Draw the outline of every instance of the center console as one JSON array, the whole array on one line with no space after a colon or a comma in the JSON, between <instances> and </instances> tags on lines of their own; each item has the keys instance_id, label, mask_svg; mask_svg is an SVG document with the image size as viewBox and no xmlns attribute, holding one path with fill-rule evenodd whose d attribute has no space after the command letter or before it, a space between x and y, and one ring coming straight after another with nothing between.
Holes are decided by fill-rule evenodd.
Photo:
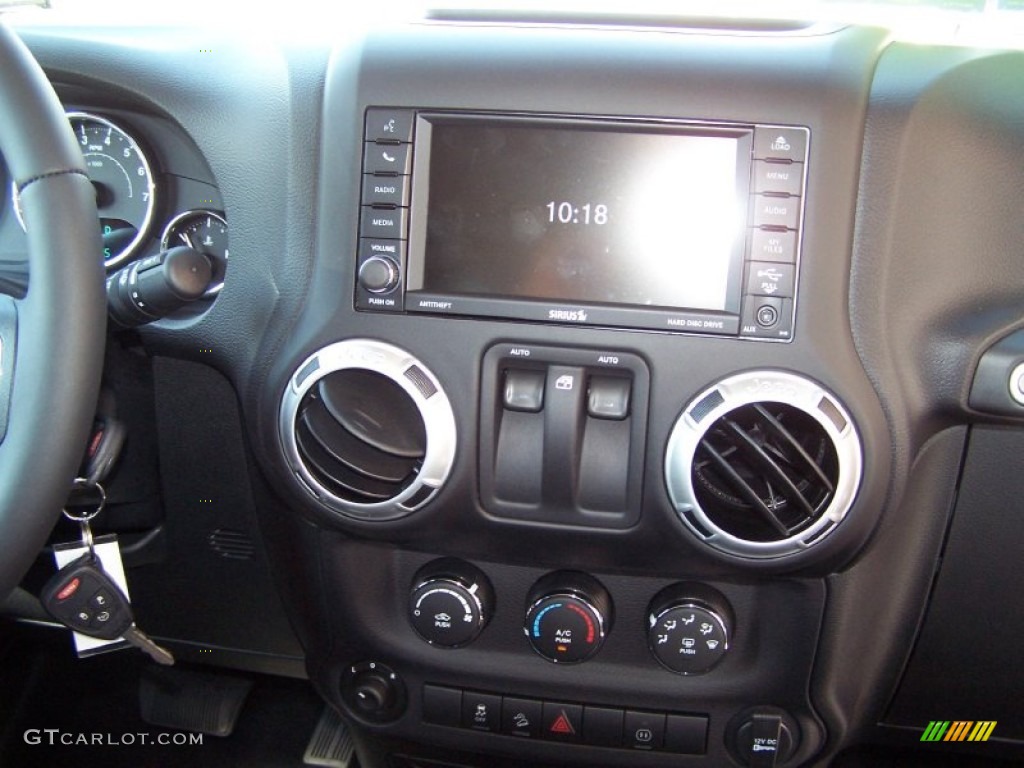
<instances>
[{"instance_id":1,"label":"center console","mask_svg":"<svg viewBox=\"0 0 1024 768\"><path fill-rule=\"evenodd\" d=\"M280 484L314 527L301 561L307 577L289 598L303 603L310 674L324 696L355 724L365 760L389 766L802 764L820 753L834 727L813 697L815 666L827 603L826 577L854 558L877 523L885 488L888 429L850 338L845 311L862 111L876 38L864 30L813 37L778 57L769 36L680 40L641 32L589 30L548 38L536 30L431 24L367 41L357 64L339 57L327 81L317 264L301 316L277 365L271 430L285 462ZM558 61L554 80L543 63Z\"/></svg>"}]
</instances>

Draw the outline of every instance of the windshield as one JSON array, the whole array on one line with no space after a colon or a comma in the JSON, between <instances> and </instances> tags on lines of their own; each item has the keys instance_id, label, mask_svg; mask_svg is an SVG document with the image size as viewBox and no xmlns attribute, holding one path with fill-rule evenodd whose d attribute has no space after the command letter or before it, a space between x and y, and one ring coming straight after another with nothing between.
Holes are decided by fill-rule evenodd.
<instances>
[{"instance_id":1,"label":"windshield","mask_svg":"<svg viewBox=\"0 0 1024 768\"><path fill-rule=\"evenodd\" d=\"M334 0L292 0L282 5L258 7L249 0L13 0L0 0L0 11L18 10L53 22L57 16L79 23L126 24L206 19L211 23L229 18L234 24L277 25L293 28L342 29L353 22L370 24L397 18L467 18L480 21L493 14L516 21L568 20L578 24L592 18L607 23L619 20L626 25L645 24L656 18L663 26L687 19L738 19L867 24L889 28L897 38L919 42L1015 47L1024 47L1024 0L772 0L536 0L391 0L387 3L341 4Z\"/></svg>"}]
</instances>

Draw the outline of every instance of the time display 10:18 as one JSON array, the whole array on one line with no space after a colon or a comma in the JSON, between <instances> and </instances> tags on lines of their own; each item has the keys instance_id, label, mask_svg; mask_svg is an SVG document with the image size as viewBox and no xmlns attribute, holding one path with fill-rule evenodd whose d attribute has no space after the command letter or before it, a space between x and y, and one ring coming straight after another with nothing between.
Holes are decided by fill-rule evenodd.
<instances>
[{"instance_id":1,"label":"time display 10:18","mask_svg":"<svg viewBox=\"0 0 1024 768\"><path fill-rule=\"evenodd\" d=\"M588 203L578 206L566 201L557 202L553 200L546 205L549 216L549 223L596 225L604 225L609 221L608 205Z\"/></svg>"}]
</instances>

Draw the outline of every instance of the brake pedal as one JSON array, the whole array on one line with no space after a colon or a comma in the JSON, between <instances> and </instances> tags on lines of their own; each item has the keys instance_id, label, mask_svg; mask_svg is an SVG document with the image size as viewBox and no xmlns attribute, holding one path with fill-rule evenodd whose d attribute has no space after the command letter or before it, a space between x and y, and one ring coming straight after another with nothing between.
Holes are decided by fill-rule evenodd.
<instances>
[{"instance_id":1,"label":"brake pedal","mask_svg":"<svg viewBox=\"0 0 1024 768\"><path fill-rule=\"evenodd\" d=\"M150 724L177 730L189 731L225 737L233 732L246 698L253 685L252 680L224 675L174 668L148 668L141 674L139 695L142 720Z\"/></svg>"},{"instance_id":2,"label":"brake pedal","mask_svg":"<svg viewBox=\"0 0 1024 768\"><path fill-rule=\"evenodd\" d=\"M327 706L317 724L306 750L303 760L304 765L319 766L327 768L349 768L353 760L354 746L347 727L340 717L331 707Z\"/></svg>"}]
</instances>

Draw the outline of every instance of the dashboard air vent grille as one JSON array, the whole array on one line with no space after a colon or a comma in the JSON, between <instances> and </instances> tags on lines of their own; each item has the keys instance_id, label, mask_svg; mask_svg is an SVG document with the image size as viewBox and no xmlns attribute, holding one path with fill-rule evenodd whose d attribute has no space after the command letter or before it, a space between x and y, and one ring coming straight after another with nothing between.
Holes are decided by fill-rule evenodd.
<instances>
[{"instance_id":1,"label":"dashboard air vent grille","mask_svg":"<svg viewBox=\"0 0 1024 768\"><path fill-rule=\"evenodd\" d=\"M377 503L394 498L416 478L426 451L426 438L423 421L414 403L404 390L389 378L366 369L347 369L334 372L322 378L309 390L299 406L295 437L300 457L318 482L339 498L356 503Z\"/></svg>"},{"instance_id":2,"label":"dashboard air vent grille","mask_svg":"<svg viewBox=\"0 0 1024 768\"><path fill-rule=\"evenodd\" d=\"M815 381L796 374L775 370L752 370L731 375L695 396L674 424L666 451L665 483L673 505L682 522L701 543L724 554L744 559L767 559L802 555L819 546L850 512L862 478L862 443L853 421L839 400Z\"/></svg>"},{"instance_id":3,"label":"dashboard air vent grille","mask_svg":"<svg viewBox=\"0 0 1024 768\"><path fill-rule=\"evenodd\" d=\"M804 531L819 519L833 499L838 478L837 454L831 439L819 422L803 411L783 403L763 402L741 406L720 417L708 429L698 446L693 463L693 481L698 503L717 527L739 538L760 542L784 539Z\"/></svg>"}]
</instances>

